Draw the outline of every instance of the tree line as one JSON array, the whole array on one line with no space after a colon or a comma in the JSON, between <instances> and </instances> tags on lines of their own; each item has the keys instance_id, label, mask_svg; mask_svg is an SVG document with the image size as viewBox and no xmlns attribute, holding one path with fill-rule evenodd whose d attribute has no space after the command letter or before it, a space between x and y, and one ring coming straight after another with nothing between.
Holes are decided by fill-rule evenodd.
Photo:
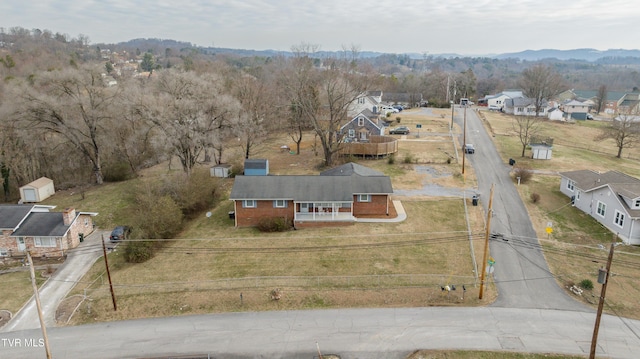
<instances>
[{"instance_id":1,"label":"tree line","mask_svg":"<svg viewBox=\"0 0 640 359\"><path fill-rule=\"evenodd\" d=\"M99 47L91 47L86 36L74 38L45 31L14 28L0 30L0 164L5 200L16 198L17 187L41 176L51 177L61 187L121 180L136 176L140 170L161 162L177 158L186 176L200 163L219 163L232 161L227 152L231 146L242 146L243 158L251 158L270 134L286 132L299 147L303 136L310 131L321 145L324 164L331 167L340 148L341 140L338 130L347 118L349 105L368 90L419 93L434 106L446 106L462 97L472 98L514 87L525 89L525 95L535 99L537 112L543 101L570 86L554 65L539 63L516 75L506 67L504 72L513 76L508 80L475 76L478 68L490 69L507 65L503 62L478 59L452 71L446 66L450 63L427 57L419 64L405 57L398 62L416 69L410 73L384 74L370 61L360 59L358 47L345 48L334 57L320 57L319 46L304 43L292 47L291 56L258 57L244 58L202 52L194 48L175 49L168 47L160 53L155 49L128 51L127 60L138 61L139 71L149 71L147 76L116 75L116 61L103 55ZM105 80L107 74L116 78L117 85ZM528 125L518 131L527 133Z\"/></svg>"}]
</instances>

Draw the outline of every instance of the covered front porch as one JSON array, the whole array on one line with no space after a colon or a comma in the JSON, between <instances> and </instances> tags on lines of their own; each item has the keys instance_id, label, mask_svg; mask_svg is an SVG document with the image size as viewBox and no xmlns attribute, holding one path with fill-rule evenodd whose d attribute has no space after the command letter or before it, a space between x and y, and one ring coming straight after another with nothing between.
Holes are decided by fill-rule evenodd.
<instances>
[{"instance_id":1,"label":"covered front porch","mask_svg":"<svg viewBox=\"0 0 640 359\"><path fill-rule=\"evenodd\" d=\"M353 202L295 202L295 206L294 221L337 221L354 221L356 220L353 214Z\"/></svg>"}]
</instances>

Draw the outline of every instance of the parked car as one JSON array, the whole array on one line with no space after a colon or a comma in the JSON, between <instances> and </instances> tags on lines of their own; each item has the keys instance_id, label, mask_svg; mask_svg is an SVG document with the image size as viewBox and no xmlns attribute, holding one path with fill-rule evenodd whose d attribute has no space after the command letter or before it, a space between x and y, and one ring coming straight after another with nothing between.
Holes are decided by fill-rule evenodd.
<instances>
[{"instance_id":1,"label":"parked car","mask_svg":"<svg viewBox=\"0 0 640 359\"><path fill-rule=\"evenodd\" d=\"M593 115L589 114L587 114L586 117L587 120L594 120L594 119Z\"/></svg>"},{"instance_id":2,"label":"parked car","mask_svg":"<svg viewBox=\"0 0 640 359\"><path fill-rule=\"evenodd\" d=\"M396 104L397 105L393 105L393 109L394 108L400 112L403 111L404 107L402 105Z\"/></svg>"},{"instance_id":3,"label":"parked car","mask_svg":"<svg viewBox=\"0 0 640 359\"><path fill-rule=\"evenodd\" d=\"M131 232L131 228L128 226L118 226L114 228L115 229L111 232L110 239L112 241L124 240L128 239Z\"/></svg>"},{"instance_id":4,"label":"parked car","mask_svg":"<svg viewBox=\"0 0 640 359\"><path fill-rule=\"evenodd\" d=\"M472 154L475 153L475 149L473 145L474 144L465 144L464 148L464 152L468 154Z\"/></svg>"},{"instance_id":5,"label":"parked car","mask_svg":"<svg viewBox=\"0 0 640 359\"><path fill-rule=\"evenodd\" d=\"M501 111L501 108L499 106L495 105L489 105L488 108L489 110L494 111Z\"/></svg>"},{"instance_id":6,"label":"parked car","mask_svg":"<svg viewBox=\"0 0 640 359\"><path fill-rule=\"evenodd\" d=\"M399 110L391 106L386 106L386 105L381 107L381 112L384 113L390 112L394 113L398 113L399 111Z\"/></svg>"},{"instance_id":7,"label":"parked car","mask_svg":"<svg viewBox=\"0 0 640 359\"><path fill-rule=\"evenodd\" d=\"M393 134L408 135L410 132L409 128L405 126L401 126L390 130L389 133L389 134Z\"/></svg>"}]
</instances>

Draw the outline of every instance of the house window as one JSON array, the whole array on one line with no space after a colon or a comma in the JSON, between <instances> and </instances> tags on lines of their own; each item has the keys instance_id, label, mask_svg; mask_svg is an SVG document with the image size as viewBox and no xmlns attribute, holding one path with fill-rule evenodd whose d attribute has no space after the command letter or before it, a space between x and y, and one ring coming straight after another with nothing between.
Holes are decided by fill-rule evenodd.
<instances>
[{"instance_id":1,"label":"house window","mask_svg":"<svg viewBox=\"0 0 640 359\"><path fill-rule=\"evenodd\" d=\"M5 248L0 248L0 257L6 257L10 254L8 254L8 250Z\"/></svg>"},{"instance_id":2,"label":"house window","mask_svg":"<svg viewBox=\"0 0 640 359\"><path fill-rule=\"evenodd\" d=\"M85 227L89 226L89 219L85 217L84 220L84 225Z\"/></svg>"},{"instance_id":3,"label":"house window","mask_svg":"<svg viewBox=\"0 0 640 359\"><path fill-rule=\"evenodd\" d=\"M574 190L575 182L571 180L568 180L567 183L567 189L568 189L573 192Z\"/></svg>"},{"instance_id":4,"label":"house window","mask_svg":"<svg viewBox=\"0 0 640 359\"><path fill-rule=\"evenodd\" d=\"M580 194L581 194L580 190L577 190L576 193L576 200L580 200Z\"/></svg>"},{"instance_id":5,"label":"house window","mask_svg":"<svg viewBox=\"0 0 640 359\"><path fill-rule=\"evenodd\" d=\"M624 225L624 223L625 215L617 210L615 212L614 223L620 227L622 228Z\"/></svg>"},{"instance_id":6,"label":"house window","mask_svg":"<svg viewBox=\"0 0 640 359\"><path fill-rule=\"evenodd\" d=\"M38 247L57 247L56 238L48 237L34 237L35 246Z\"/></svg>"},{"instance_id":7,"label":"house window","mask_svg":"<svg viewBox=\"0 0 640 359\"><path fill-rule=\"evenodd\" d=\"M243 208L256 208L257 206L257 204L255 200L243 200L242 204L243 206Z\"/></svg>"},{"instance_id":8,"label":"house window","mask_svg":"<svg viewBox=\"0 0 640 359\"><path fill-rule=\"evenodd\" d=\"M355 130L353 129L349 129L348 132L348 137L353 138L355 137Z\"/></svg>"},{"instance_id":9,"label":"house window","mask_svg":"<svg viewBox=\"0 0 640 359\"><path fill-rule=\"evenodd\" d=\"M364 126L364 118L360 117L358 119L358 126Z\"/></svg>"},{"instance_id":10,"label":"house window","mask_svg":"<svg viewBox=\"0 0 640 359\"><path fill-rule=\"evenodd\" d=\"M598 201L597 208L597 212L600 216L604 217L606 212L606 204L602 202Z\"/></svg>"},{"instance_id":11,"label":"house window","mask_svg":"<svg viewBox=\"0 0 640 359\"><path fill-rule=\"evenodd\" d=\"M358 102L359 104L363 104L365 103L365 99L363 98L358 98Z\"/></svg>"},{"instance_id":12,"label":"house window","mask_svg":"<svg viewBox=\"0 0 640 359\"><path fill-rule=\"evenodd\" d=\"M274 208L286 208L287 206L287 201L285 200L274 200L273 203Z\"/></svg>"},{"instance_id":13,"label":"house window","mask_svg":"<svg viewBox=\"0 0 640 359\"><path fill-rule=\"evenodd\" d=\"M524 112L524 108L520 107L518 107L517 110L519 112Z\"/></svg>"},{"instance_id":14,"label":"house window","mask_svg":"<svg viewBox=\"0 0 640 359\"><path fill-rule=\"evenodd\" d=\"M640 208L640 199L638 199L634 201L634 208Z\"/></svg>"},{"instance_id":15,"label":"house window","mask_svg":"<svg viewBox=\"0 0 640 359\"><path fill-rule=\"evenodd\" d=\"M367 194L361 194L359 195L358 196L358 201L361 202L371 202L371 196Z\"/></svg>"}]
</instances>

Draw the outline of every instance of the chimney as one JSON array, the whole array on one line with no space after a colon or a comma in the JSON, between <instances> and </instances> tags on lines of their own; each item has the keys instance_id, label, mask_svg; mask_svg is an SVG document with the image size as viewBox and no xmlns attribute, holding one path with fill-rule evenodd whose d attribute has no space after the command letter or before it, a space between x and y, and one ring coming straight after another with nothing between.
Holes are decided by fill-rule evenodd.
<instances>
[{"instance_id":1,"label":"chimney","mask_svg":"<svg viewBox=\"0 0 640 359\"><path fill-rule=\"evenodd\" d=\"M76 216L76 212L74 208L67 208L62 212L63 216L63 222L65 226L70 226Z\"/></svg>"}]
</instances>

